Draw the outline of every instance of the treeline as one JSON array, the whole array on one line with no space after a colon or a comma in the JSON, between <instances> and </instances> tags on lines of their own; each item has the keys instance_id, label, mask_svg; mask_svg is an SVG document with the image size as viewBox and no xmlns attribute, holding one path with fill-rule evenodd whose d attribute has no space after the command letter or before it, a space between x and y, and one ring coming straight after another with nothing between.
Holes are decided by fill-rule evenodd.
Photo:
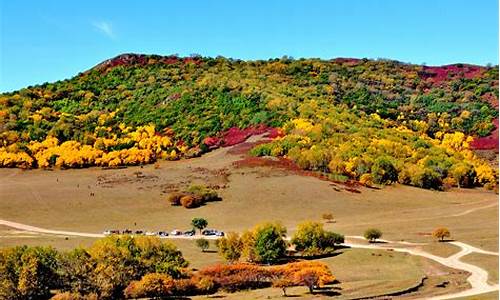
<instances>
[{"instance_id":1,"label":"treeline","mask_svg":"<svg viewBox=\"0 0 500 300\"><path fill-rule=\"evenodd\" d=\"M367 144L353 146L349 137L352 133L356 141L379 139L381 134L391 136L398 129L402 129L407 133L394 135L393 141L420 151L424 149L430 160L439 160L443 156L433 147L428 147L446 134L463 133L466 137L488 135L494 127L491 121L498 117L498 110L491 104L498 101L498 67L483 67L459 65L432 68L384 60L361 60L345 59L331 60L282 58L265 61L245 61L222 58L187 58L125 55L111 60L72 79L30 87L15 92L0 94L0 165L4 167L71 167L128 165L149 163L159 159L173 159L196 156L208 150L207 139L233 127L244 128L260 124L275 127L289 126L298 119L303 119L315 125L322 124L321 132L316 132L323 140L314 146L338 149L347 153L335 153L350 159ZM424 187L439 176L442 182L448 177L449 161L444 169L417 165L412 161L387 153L388 160L392 160L397 170L407 169L406 164L422 175L399 181ZM334 167L328 171L355 178L371 173L374 181L395 181L395 177L379 180L376 172L350 174L349 168L339 171ZM371 168L373 164L368 158L358 158L369 161L361 168ZM473 184L484 184L482 179L475 178ZM326 156L330 161L344 158ZM132 134L146 130L146 135ZM275 149L275 153L288 152ZM313 148L309 156L316 155ZM349 166L354 162L344 161Z\"/></svg>"}]
</instances>

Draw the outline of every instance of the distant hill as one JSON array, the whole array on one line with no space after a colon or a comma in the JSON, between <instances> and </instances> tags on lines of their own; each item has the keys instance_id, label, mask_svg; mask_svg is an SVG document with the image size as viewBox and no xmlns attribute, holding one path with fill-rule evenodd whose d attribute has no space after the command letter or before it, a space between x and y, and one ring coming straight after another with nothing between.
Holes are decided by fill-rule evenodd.
<instances>
[{"instance_id":1,"label":"distant hill","mask_svg":"<svg viewBox=\"0 0 500 300\"><path fill-rule=\"evenodd\" d=\"M470 149L469 144L479 148L498 148L498 132L494 124L498 124L498 66L488 67L462 64L434 67L406 64L396 61L340 58L331 60L286 58L254 61L218 58L123 54L103 62L71 79L39 85L0 95L0 164L5 167L37 168L133 165L153 162L158 159L175 159L195 156L223 144L228 130L271 127L281 129L281 137L270 143L253 149L255 155L286 156L303 168L365 182L383 184L397 181L426 188L442 188L446 186L497 185L498 172L476 157Z\"/></svg>"}]
</instances>

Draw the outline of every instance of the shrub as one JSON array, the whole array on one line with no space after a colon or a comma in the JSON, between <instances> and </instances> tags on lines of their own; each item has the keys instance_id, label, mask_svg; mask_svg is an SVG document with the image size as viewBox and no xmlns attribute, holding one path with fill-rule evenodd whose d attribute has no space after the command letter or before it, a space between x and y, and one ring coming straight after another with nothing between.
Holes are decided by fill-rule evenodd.
<instances>
[{"instance_id":1,"label":"shrub","mask_svg":"<svg viewBox=\"0 0 500 300\"><path fill-rule=\"evenodd\" d=\"M218 249L219 254L226 260L232 262L239 260L243 248L243 244L238 234L233 232L229 232L225 237L221 238L216 241L216 245Z\"/></svg>"},{"instance_id":2,"label":"shrub","mask_svg":"<svg viewBox=\"0 0 500 300\"><path fill-rule=\"evenodd\" d=\"M173 295L174 289L174 280L170 276L163 274L153 273L144 275L139 281L132 281L124 291L125 298L161 298Z\"/></svg>"},{"instance_id":3,"label":"shrub","mask_svg":"<svg viewBox=\"0 0 500 300\"><path fill-rule=\"evenodd\" d=\"M172 192L174 193L169 194L167 198L167 200L171 205L175 205L176 206L181 205L181 203L180 201L183 196L185 196L185 194L177 192Z\"/></svg>"},{"instance_id":4,"label":"shrub","mask_svg":"<svg viewBox=\"0 0 500 300\"><path fill-rule=\"evenodd\" d=\"M188 193L192 194L201 198L203 202L215 201L220 200L220 199L216 191L212 189L202 185L192 185L185 191Z\"/></svg>"},{"instance_id":5,"label":"shrub","mask_svg":"<svg viewBox=\"0 0 500 300\"><path fill-rule=\"evenodd\" d=\"M211 278L207 277L202 277L196 281L196 287L199 292L199 293L206 294L211 294L216 292L218 287L217 286L216 282Z\"/></svg>"},{"instance_id":6,"label":"shrub","mask_svg":"<svg viewBox=\"0 0 500 300\"><path fill-rule=\"evenodd\" d=\"M382 233L379 229L373 228L369 228L371 229L367 229L364 234L365 239L369 240L369 242L373 242L382 237Z\"/></svg>"},{"instance_id":7,"label":"shrub","mask_svg":"<svg viewBox=\"0 0 500 300\"><path fill-rule=\"evenodd\" d=\"M218 286L222 289L228 292L233 292L241 290L260 288L270 286L270 281L273 273L269 269L251 264L241 263L236 264L226 265L217 265L205 268L199 271L197 275L200 279L204 278L208 278L214 282Z\"/></svg>"},{"instance_id":8,"label":"shrub","mask_svg":"<svg viewBox=\"0 0 500 300\"><path fill-rule=\"evenodd\" d=\"M298 225L297 231L292 238L291 243L295 246L296 250L302 252L303 255L318 255L330 253L335 250L335 246L344 242L344 236L336 233L324 230L322 223L308 221Z\"/></svg>"},{"instance_id":9,"label":"shrub","mask_svg":"<svg viewBox=\"0 0 500 300\"><path fill-rule=\"evenodd\" d=\"M180 203L183 207L188 208L194 208L199 207L202 203L202 199L196 196L192 195L185 195L180 198Z\"/></svg>"},{"instance_id":10,"label":"shrub","mask_svg":"<svg viewBox=\"0 0 500 300\"><path fill-rule=\"evenodd\" d=\"M175 280L174 290L173 293L178 296L189 296L196 295L198 292L197 286L195 281L191 278L181 278L183 279L179 279Z\"/></svg>"},{"instance_id":11,"label":"shrub","mask_svg":"<svg viewBox=\"0 0 500 300\"><path fill-rule=\"evenodd\" d=\"M203 251L201 252L205 252L205 250L209 248L209 241L207 239L201 238L199 240L198 238L195 242L198 248L199 248Z\"/></svg>"}]
</instances>

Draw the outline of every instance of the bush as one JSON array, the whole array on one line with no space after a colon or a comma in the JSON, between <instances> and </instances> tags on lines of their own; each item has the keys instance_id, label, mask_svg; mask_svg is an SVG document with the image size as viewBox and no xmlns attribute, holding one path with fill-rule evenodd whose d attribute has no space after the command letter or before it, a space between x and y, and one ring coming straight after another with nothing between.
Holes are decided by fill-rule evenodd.
<instances>
[{"instance_id":1,"label":"bush","mask_svg":"<svg viewBox=\"0 0 500 300\"><path fill-rule=\"evenodd\" d=\"M202 185L191 185L186 191L186 192L194 195L201 198L203 202L217 201L220 200L220 199L216 191L212 189Z\"/></svg>"},{"instance_id":2,"label":"bush","mask_svg":"<svg viewBox=\"0 0 500 300\"><path fill-rule=\"evenodd\" d=\"M185 195L180 198L180 202L183 207L188 208L194 208L199 207L202 203L202 199L196 196L192 195Z\"/></svg>"},{"instance_id":3,"label":"bush","mask_svg":"<svg viewBox=\"0 0 500 300\"><path fill-rule=\"evenodd\" d=\"M181 205L181 203L180 201L183 196L185 196L185 194L177 192L175 192L168 195L167 200L170 204L176 206Z\"/></svg>"},{"instance_id":4,"label":"bush","mask_svg":"<svg viewBox=\"0 0 500 300\"><path fill-rule=\"evenodd\" d=\"M344 236L336 233L324 230L322 223L308 221L298 225L297 231L292 238L291 242L295 247L296 250L302 252L302 255L311 256L331 253L335 250L335 246L344 242Z\"/></svg>"},{"instance_id":5,"label":"bush","mask_svg":"<svg viewBox=\"0 0 500 300\"><path fill-rule=\"evenodd\" d=\"M206 249L208 249L210 244L208 240L203 238L200 238L195 241L197 247L201 249L203 253Z\"/></svg>"},{"instance_id":6,"label":"bush","mask_svg":"<svg viewBox=\"0 0 500 300\"><path fill-rule=\"evenodd\" d=\"M239 260L244 245L238 233L230 232L226 236L216 240L216 245L218 249L219 254L226 260L232 262Z\"/></svg>"},{"instance_id":7,"label":"bush","mask_svg":"<svg viewBox=\"0 0 500 300\"><path fill-rule=\"evenodd\" d=\"M174 281L169 275L155 273L151 273L144 276L138 281L132 281L124 291L125 298L161 298L173 295L174 289Z\"/></svg>"},{"instance_id":8,"label":"bush","mask_svg":"<svg viewBox=\"0 0 500 300\"><path fill-rule=\"evenodd\" d=\"M382 233L379 229L373 228L369 228L371 229L367 229L364 234L365 239L369 240L369 242L374 242L378 239L382 237Z\"/></svg>"}]
</instances>

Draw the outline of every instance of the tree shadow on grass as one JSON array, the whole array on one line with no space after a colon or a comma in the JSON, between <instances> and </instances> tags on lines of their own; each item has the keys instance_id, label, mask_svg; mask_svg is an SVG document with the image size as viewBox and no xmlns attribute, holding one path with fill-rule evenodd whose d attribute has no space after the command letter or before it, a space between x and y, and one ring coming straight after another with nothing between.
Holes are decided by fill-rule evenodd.
<instances>
[{"instance_id":1,"label":"tree shadow on grass","mask_svg":"<svg viewBox=\"0 0 500 300\"><path fill-rule=\"evenodd\" d=\"M326 286L324 287L316 287L314 290L314 294L317 295L322 295L331 297L335 296L339 296L342 294L338 291L342 289L339 287Z\"/></svg>"},{"instance_id":2,"label":"tree shadow on grass","mask_svg":"<svg viewBox=\"0 0 500 300\"><path fill-rule=\"evenodd\" d=\"M455 240L451 238L448 239L438 240L439 243L441 243L454 242Z\"/></svg>"}]
</instances>

